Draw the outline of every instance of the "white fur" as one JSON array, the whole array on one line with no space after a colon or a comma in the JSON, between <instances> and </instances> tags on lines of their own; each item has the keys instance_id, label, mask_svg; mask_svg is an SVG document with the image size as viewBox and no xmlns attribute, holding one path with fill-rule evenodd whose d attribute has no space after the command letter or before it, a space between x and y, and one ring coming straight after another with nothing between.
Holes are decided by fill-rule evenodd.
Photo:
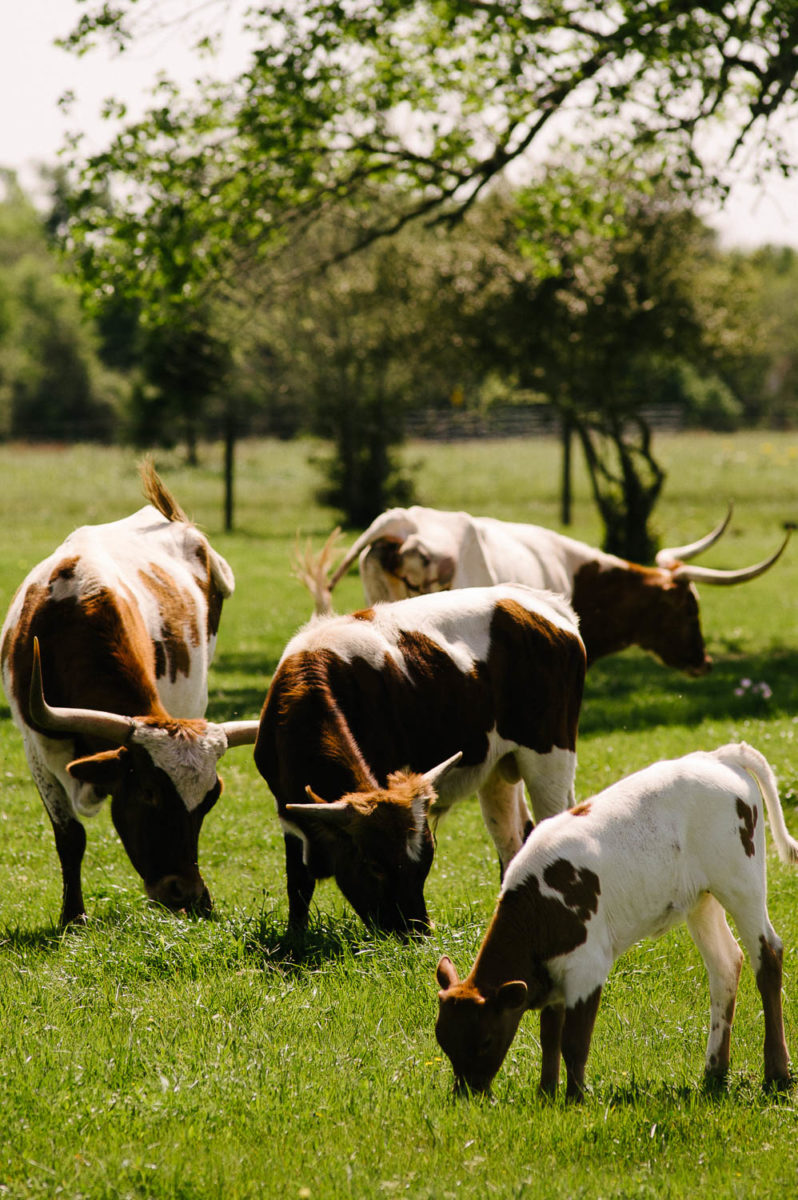
<instances>
[{"instance_id":1,"label":"white fur","mask_svg":"<svg viewBox=\"0 0 798 1200\"><path fill-rule=\"evenodd\" d=\"M586 942L546 963L555 986L553 998L571 1007L602 986L616 957L642 938L659 936L685 919L708 965L711 989L716 975L713 1009L724 1010L717 994L721 984L728 992L733 951L728 948L730 935L724 919L708 918L708 893L732 915L755 970L760 959L760 937L764 934L778 944L766 911L765 834L761 800L764 796L774 842L782 859L798 861L798 844L787 832L772 771L763 756L743 743L657 763L624 779L591 799L588 814L561 813L538 826L510 865L504 880L502 894L521 888L535 875L541 892L562 899L561 894L544 884L545 867L561 859L597 874L601 889L596 913L588 919ZM753 836L754 855L747 855L740 835L744 827L735 807L738 798L758 814Z\"/></svg>"},{"instance_id":2,"label":"white fur","mask_svg":"<svg viewBox=\"0 0 798 1200\"><path fill-rule=\"evenodd\" d=\"M142 746L147 752L155 765L161 769L169 776L189 812L193 811L214 787L217 779L216 765L227 749L227 738L222 727L208 723L204 732L195 738L172 736L167 729L149 725L137 725L132 736L132 741Z\"/></svg>"},{"instance_id":3,"label":"white fur","mask_svg":"<svg viewBox=\"0 0 798 1200\"><path fill-rule=\"evenodd\" d=\"M538 613L557 627L578 634L578 619L563 596L508 583L499 587L477 587L454 593L422 595L406 599L401 606L380 603L375 605L373 620L360 620L347 615L314 617L290 640L283 653L281 661L296 653L330 649L346 662L360 657L379 670L388 657L404 670L403 660L397 644L400 632L419 633L446 651L462 672L469 673L476 663L488 659L490 623L485 616L503 599L517 602L529 611Z\"/></svg>"},{"instance_id":4,"label":"white fur","mask_svg":"<svg viewBox=\"0 0 798 1200\"><path fill-rule=\"evenodd\" d=\"M404 509L394 509L382 514L354 545L358 548L361 578L368 603L399 599L413 590L439 590L438 577L439 565L447 559L454 563L454 573L448 586L454 589L488 586L498 583L517 583L533 588L571 596L576 572L587 563L598 562L601 570L628 566L622 560L543 527L415 506ZM406 584L383 570L378 560L368 553L373 542L385 537L397 539L403 564L402 574Z\"/></svg>"}]
</instances>

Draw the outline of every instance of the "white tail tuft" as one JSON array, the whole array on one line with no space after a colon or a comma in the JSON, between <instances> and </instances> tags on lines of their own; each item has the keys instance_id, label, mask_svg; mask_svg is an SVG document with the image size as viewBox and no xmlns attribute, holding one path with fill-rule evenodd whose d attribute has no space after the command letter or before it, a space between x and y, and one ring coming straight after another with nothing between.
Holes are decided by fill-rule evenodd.
<instances>
[{"instance_id":1,"label":"white tail tuft","mask_svg":"<svg viewBox=\"0 0 798 1200\"><path fill-rule=\"evenodd\" d=\"M771 833L780 858L785 862L798 863L798 841L791 836L786 826L775 777L771 767L763 755L752 747L745 743L724 747L721 753L723 760L746 770L757 782L766 806Z\"/></svg>"},{"instance_id":2,"label":"white tail tuft","mask_svg":"<svg viewBox=\"0 0 798 1200\"><path fill-rule=\"evenodd\" d=\"M299 533L297 535L291 569L292 575L309 590L314 601L314 615L328 615L333 612L332 605L330 579L333 566L333 561L342 530L337 526L328 537L321 550L314 554L309 538L305 544L304 549L300 548Z\"/></svg>"}]
</instances>

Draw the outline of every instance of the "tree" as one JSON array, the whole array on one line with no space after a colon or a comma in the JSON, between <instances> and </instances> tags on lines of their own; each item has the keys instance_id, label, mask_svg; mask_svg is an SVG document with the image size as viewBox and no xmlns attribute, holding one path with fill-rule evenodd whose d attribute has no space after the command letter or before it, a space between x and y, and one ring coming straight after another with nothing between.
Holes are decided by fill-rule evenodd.
<instances>
[{"instance_id":1,"label":"tree","mask_svg":"<svg viewBox=\"0 0 798 1200\"><path fill-rule=\"evenodd\" d=\"M0 396L0 434L32 440L49 439L111 440L117 428L125 390L120 376L103 369L98 357L96 336L82 316L77 295L59 275L59 261L49 245L44 222L9 171L0 174Z\"/></svg>"},{"instance_id":2,"label":"tree","mask_svg":"<svg viewBox=\"0 0 798 1200\"><path fill-rule=\"evenodd\" d=\"M606 162L576 171L567 166L550 167L544 180L505 196L496 194L473 208L451 244L447 284L438 291L442 311L456 312L473 361L511 376L521 389L546 396L583 447L596 503L605 526L604 548L635 561L650 561L657 544L649 521L665 478L653 451L649 410L664 398L690 409L698 403L734 410L734 400L717 373L731 362L742 314L737 312L731 264L725 268L713 235L674 190L641 177L635 180L615 178Z\"/></svg>"},{"instance_id":3,"label":"tree","mask_svg":"<svg viewBox=\"0 0 798 1200\"><path fill-rule=\"evenodd\" d=\"M798 8L794 0L705 0L623 0L598 8L591 0L502 0L422 0L410 6L397 0L356 0L347 4L318 0L267 0L245 14L255 49L249 69L227 87L206 82L195 102L181 101L172 86L163 83L149 117L122 130L105 153L84 161L84 180L89 188L125 183L118 216L104 231L110 244L135 237L140 267L149 262L160 238L170 241L176 217L200 252L190 261L193 280L219 275L219 252L275 249L302 234L343 199L360 205L359 219L348 227L350 247L361 246L420 217L462 215L494 180L565 126L583 146L601 147L632 164L641 153L656 154L673 178L693 187L698 178L723 190L736 160L756 147L761 167L787 168L789 161L775 118L796 99ZM102 35L124 48L141 32L140 6L129 0L111 6L93 0L68 43L81 52ZM368 202L389 181L404 197L390 212Z\"/></svg>"},{"instance_id":4,"label":"tree","mask_svg":"<svg viewBox=\"0 0 798 1200\"><path fill-rule=\"evenodd\" d=\"M340 509L346 521L355 526L367 525L383 509L394 504L406 504L412 499L414 483L394 452L404 436L406 413L451 394L456 366L451 334L438 319L442 238L425 229L418 238L401 236L374 246L316 275L300 270L302 283L261 314L258 333L270 350L269 381L303 426L331 441L333 451L319 460L326 481L319 498ZM338 227L330 225L318 230L303 253L314 261L334 256Z\"/></svg>"},{"instance_id":5,"label":"tree","mask_svg":"<svg viewBox=\"0 0 798 1200\"><path fill-rule=\"evenodd\" d=\"M724 376L740 400L748 423L766 423L775 427L793 427L798 419L798 330L794 317L798 307L798 255L792 248L764 247L749 254L735 253L733 257L735 276L744 286L736 289L742 305L742 320L748 333L742 353L724 363Z\"/></svg>"}]
</instances>

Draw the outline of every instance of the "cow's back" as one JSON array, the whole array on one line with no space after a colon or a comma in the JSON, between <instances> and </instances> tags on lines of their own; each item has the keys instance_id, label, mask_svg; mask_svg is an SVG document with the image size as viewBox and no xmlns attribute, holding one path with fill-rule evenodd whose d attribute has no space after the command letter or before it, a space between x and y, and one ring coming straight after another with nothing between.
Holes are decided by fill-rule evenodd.
<instances>
[{"instance_id":1,"label":"cow's back","mask_svg":"<svg viewBox=\"0 0 798 1200\"><path fill-rule=\"evenodd\" d=\"M127 518L103 525L81 527L70 534L61 546L31 571L14 596L1 635L4 684L16 721L24 719L34 636L40 640L48 697L54 704L103 708L112 711L150 711L153 679L159 701L174 716L202 716L207 702L207 669L215 644L223 599L233 590L231 569L193 525L167 519L150 505Z\"/></svg>"},{"instance_id":2,"label":"cow's back","mask_svg":"<svg viewBox=\"0 0 798 1200\"><path fill-rule=\"evenodd\" d=\"M449 788L483 765L500 742L519 742L543 753L556 746L573 750L584 676L585 653L570 608L558 597L543 596L524 588L502 587L433 594L368 609L354 615L314 620L289 643L276 672L264 708L255 761L282 802L301 802L306 784L325 799L333 799L347 791L384 784L389 773L403 767L422 773L461 751L461 766L446 777Z\"/></svg>"}]
</instances>

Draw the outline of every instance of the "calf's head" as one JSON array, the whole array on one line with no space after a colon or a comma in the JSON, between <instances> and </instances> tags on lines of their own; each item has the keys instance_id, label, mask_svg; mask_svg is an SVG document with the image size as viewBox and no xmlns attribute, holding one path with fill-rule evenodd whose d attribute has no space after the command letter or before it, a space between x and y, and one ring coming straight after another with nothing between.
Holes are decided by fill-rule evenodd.
<instances>
[{"instance_id":1,"label":"calf's head","mask_svg":"<svg viewBox=\"0 0 798 1200\"><path fill-rule=\"evenodd\" d=\"M214 724L201 719L174 719L167 717L132 717L89 709L50 707L43 696L38 643L35 644L30 694L30 716L34 726L51 735L77 738L84 744L110 744L113 748L85 754L67 765L68 774L80 785L71 794L77 814L93 816L104 799L111 797L111 817L133 866L142 878L149 898L173 910L192 909L207 913L211 907L211 897L198 869L198 839L203 820L223 790L216 763L230 746L254 743L259 723L254 721Z\"/></svg>"},{"instance_id":2,"label":"calf's head","mask_svg":"<svg viewBox=\"0 0 798 1200\"><path fill-rule=\"evenodd\" d=\"M508 981L485 994L468 981L461 981L453 964L447 956L442 956L437 967L437 977L440 988L436 1036L439 1044L450 1060L454 1070L456 1091L486 1092L503 1062L529 1001L527 985L522 981Z\"/></svg>"},{"instance_id":3,"label":"calf's head","mask_svg":"<svg viewBox=\"0 0 798 1200\"><path fill-rule=\"evenodd\" d=\"M423 775L401 770L388 776L386 788L351 793L338 800L327 803L307 787L308 804L287 804L282 818L287 832L298 832L304 841L305 863L316 878L332 874L345 897L365 923L381 931L405 936L425 934L431 927L422 889L433 861L434 845L427 818L430 806L436 796L436 785L461 757L460 753Z\"/></svg>"}]
</instances>

